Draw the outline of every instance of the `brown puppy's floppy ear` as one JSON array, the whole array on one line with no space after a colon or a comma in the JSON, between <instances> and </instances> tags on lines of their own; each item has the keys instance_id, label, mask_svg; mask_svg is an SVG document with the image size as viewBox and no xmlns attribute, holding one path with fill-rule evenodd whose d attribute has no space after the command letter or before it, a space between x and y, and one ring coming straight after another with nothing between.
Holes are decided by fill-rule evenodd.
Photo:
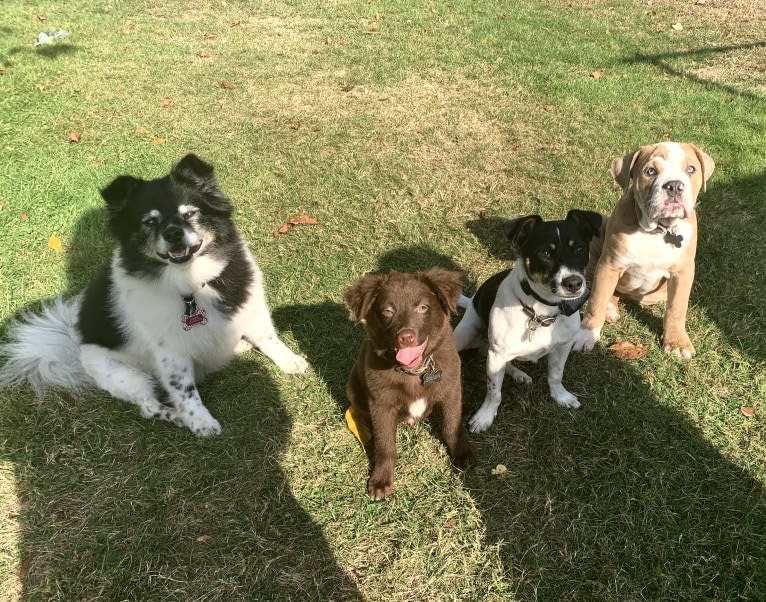
<instances>
[{"instance_id":1,"label":"brown puppy's floppy ear","mask_svg":"<svg viewBox=\"0 0 766 602\"><path fill-rule=\"evenodd\" d=\"M580 231L586 238L589 242L594 237L599 237L601 234L601 228L605 217L601 214L593 211L573 209L568 212L566 219L568 221L573 221L577 224Z\"/></svg>"},{"instance_id":2,"label":"brown puppy's floppy ear","mask_svg":"<svg viewBox=\"0 0 766 602\"><path fill-rule=\"evenodd\" d=\"M529 234L538 224L542 223L543 219L538 215L529 215L507 221L504 227L505 233L510 240L515 251L518 251L524 244Z\"/></svg>"},{"instance_id":3,"label":"brown puppy's floppy ear","mask_svg":"<svg viewBox=\"0 0 766 602\"><path fill-rule=\"evenodd\" d=\"M345 290L343 294L344 300L351 311L355 322L358 324L363 321L369 312L377 296L378 288L387 278L388 273L377 272L364 275L356 282Z\"/></svg>"},{"instance_id":4,"label":"brown puppy's floppy ear","mask_svg":"<svg viewBox=\"0 0 766 602\"><path fill-rule=\"evenodd\" d=\"M127 202L132 193L142 185L143 180L127 175L123 175L117 177L108 185L100 191L102 197L106 203L109 213L115 214L122 210Z\"/></svg>"},{"instance_id":5,"label":"brown puppy's floppy ear","mask_svg":"<svg viewBox=\"0 0 766 602\"><path fill-rule=\"evenodd\" d=\"M689 145L696 155L702 166L702 170L703 184L702 191L706 192L706 183L712 174L715 168L715 163L713 159L694 144L689 144Z\"/></svg>"},{"instance_id":6,"label":"brown puppy's floppy ear","mask_svg":"<svg viewBox=\"0 0 766 602\"><path fill-rule=\"evenodd\" d=\"M417 273L417 277L434 291L446 314L452 314L457 313L458 301L462 293L462 279L459 273L440 268L432 268L426 271Z\"/></svg>"},{"instance_id":7,"label":"brown puppy's floppy ear","mask_svg":"<svg viewBox=\"0 0 766 602\"><path fill-rule=\"evenodd\" d=\"M640 147L621 158L616 159L612 162L610 170L612 176L624 191L627 187L630 181L632 168L641 152L644 147Z\"/></svg>"}]
</instances>

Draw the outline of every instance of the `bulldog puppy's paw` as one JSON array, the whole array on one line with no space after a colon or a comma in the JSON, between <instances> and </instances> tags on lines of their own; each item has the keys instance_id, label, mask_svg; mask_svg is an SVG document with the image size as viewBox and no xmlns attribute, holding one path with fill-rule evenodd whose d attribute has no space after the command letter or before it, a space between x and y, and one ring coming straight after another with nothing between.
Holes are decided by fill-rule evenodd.
<instances>
[{"instance_id":1,"label":"bulldog puppy's paw","mask_svg":"<svg viewBox=\"0 0 766 602\"><path fill-rule=\"evenodd\" d=\"M575 336L574 343L572 349L575 351L587 352L592 350L600 337L600 328L581 328Z\"/></svg>"},{"instance_id":2,"label":"bulldog puppy's paw","mask_svg":"<svg viewBox=\"0 0 766 602\"><path fill-rule=\"evenodd\" d=\"M610 302L607 306L605 317L605 321L608 323L612 323L616 322L619 318L620 314L618 305L614 302Z\"/></svg>"},{"instance_id":3,"label":"bulldog puppy's paw","mask_svg":"<svg viewBox=\"0 0 766 602\"><path fill-rule=\"evenodd\" d=\"M696 351L688 336L685 332L674 334L667 334L663 336L663 349L665 353L674 355L679 358L685 360L690 359L695 355Z\"/></svg>"}]
</instances>

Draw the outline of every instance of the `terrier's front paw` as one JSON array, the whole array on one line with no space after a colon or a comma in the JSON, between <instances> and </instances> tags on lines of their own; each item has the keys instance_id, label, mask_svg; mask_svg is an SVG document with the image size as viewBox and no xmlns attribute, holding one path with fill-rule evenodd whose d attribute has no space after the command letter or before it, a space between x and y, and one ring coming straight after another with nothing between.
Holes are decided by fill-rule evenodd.
<instances>
[{"instance_id":1,"label":"terrier's front paw","mask_svg":"<svg viewBox=\"0 0 766 602\"><path fill-rule=\"evenodd\" d=\"M286 374L302 374L306 372L309 365L306 359L300 356L293 354L292 356L280 362L279 366Z\"/></svg>"}]
</instances>

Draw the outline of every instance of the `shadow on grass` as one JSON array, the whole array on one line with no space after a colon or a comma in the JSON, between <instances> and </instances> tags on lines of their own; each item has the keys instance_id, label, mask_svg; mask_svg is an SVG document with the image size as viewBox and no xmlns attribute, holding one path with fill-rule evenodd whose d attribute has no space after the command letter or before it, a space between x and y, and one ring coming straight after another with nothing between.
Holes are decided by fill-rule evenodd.
<instances>
[{"instance_id":1,"label":"shadow on grass","mask_svg":"<svg viewBox=\"0 0 766 602\"><path fill-rule=\"evenodd\" d=\"M188 431L157 421L143 420L131 405L101 395L79 398L53 392L39 407L28 390L5 395L0 410L1 459L14 465L21 559L21 599L103 600L361 600L355 585L337 564L320 530L293 497L278 461L289 439L292 421L283 407L278 389L262 363L267 359L251 353L200 385L203 401L223 425L223 435L199 440ZM110 254L102 212L93 210L80 219L71 247L68 293L77 292Z\"/></svg>"},{"instance_id":2,"label":"shadow on grass","mask_svg":"<svg viewBox=\"0 0 766 602\"><path fill-rule=\"evenodd\" d=\"M576 412L559 409L548 395L543 362L528 371L535 381L529 388L506 382L504 400L491 431L471 438L483 449L481 466L465 474L465 481L483 517L489 543L498 544L505 570L520 599L615 600L696 600L763 599L766 594L766 497L760 483L720 454L685 418L659 401L646 384L640 365L617 361L603 351L591 356L572 354L563 381L579 397L584 406ZM471 353L464 354L464 397L467 416L477 409L484 395L484 357ZM501 462L509 468L504 478L490 475L490 468Z\"/></svg>"},{"instance_id":3,"label":"shadow on grass","mask_svg":"<svg viewBox=\"0 0 766 602\"><path fill-rule=\"evenodd\" d=\"M673 66L670 62L674 59L696 59L701 60L709 57L742 50L753 50L766 47L766 40L752 43L713 47L707 47L691 50L657 54L651 54L637 53L631 57L625 58L622 62L631 64L636 63L647 63L653 65L666 73L692 81L708 89L715 90L721 90L734 95L760 100L766 100L766 96L751 91L739 89L731 85L702 78L690 71Z\"/></svg>"}]
</instances>

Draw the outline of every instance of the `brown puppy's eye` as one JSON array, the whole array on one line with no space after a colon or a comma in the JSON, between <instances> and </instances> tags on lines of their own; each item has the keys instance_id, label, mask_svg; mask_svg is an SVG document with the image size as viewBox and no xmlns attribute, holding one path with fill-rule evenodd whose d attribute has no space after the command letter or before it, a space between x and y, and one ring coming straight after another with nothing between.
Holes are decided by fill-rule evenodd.
<instances>
[{"instance_id":1,"label":"brown puppy's eye","mask_svg":"<svg viewBox=\"0 0 766 602\"><path fill-rule=\"evenodd\" d=\"M416 309L416 313L422 314L427 312L429 310L429 306L425 304L420 304Z\"/></svg>"},{"instance_id":2,"label":"brown puppy's eye","mask_svg":"<svg viewBox=\"0 0 766 602\"><path fill-rule=\"evenodd\" d=\"M383 316L390 318L395 314L394 309L390 307L385 307L381 312Z\"/></svg>"}]
</instances>

